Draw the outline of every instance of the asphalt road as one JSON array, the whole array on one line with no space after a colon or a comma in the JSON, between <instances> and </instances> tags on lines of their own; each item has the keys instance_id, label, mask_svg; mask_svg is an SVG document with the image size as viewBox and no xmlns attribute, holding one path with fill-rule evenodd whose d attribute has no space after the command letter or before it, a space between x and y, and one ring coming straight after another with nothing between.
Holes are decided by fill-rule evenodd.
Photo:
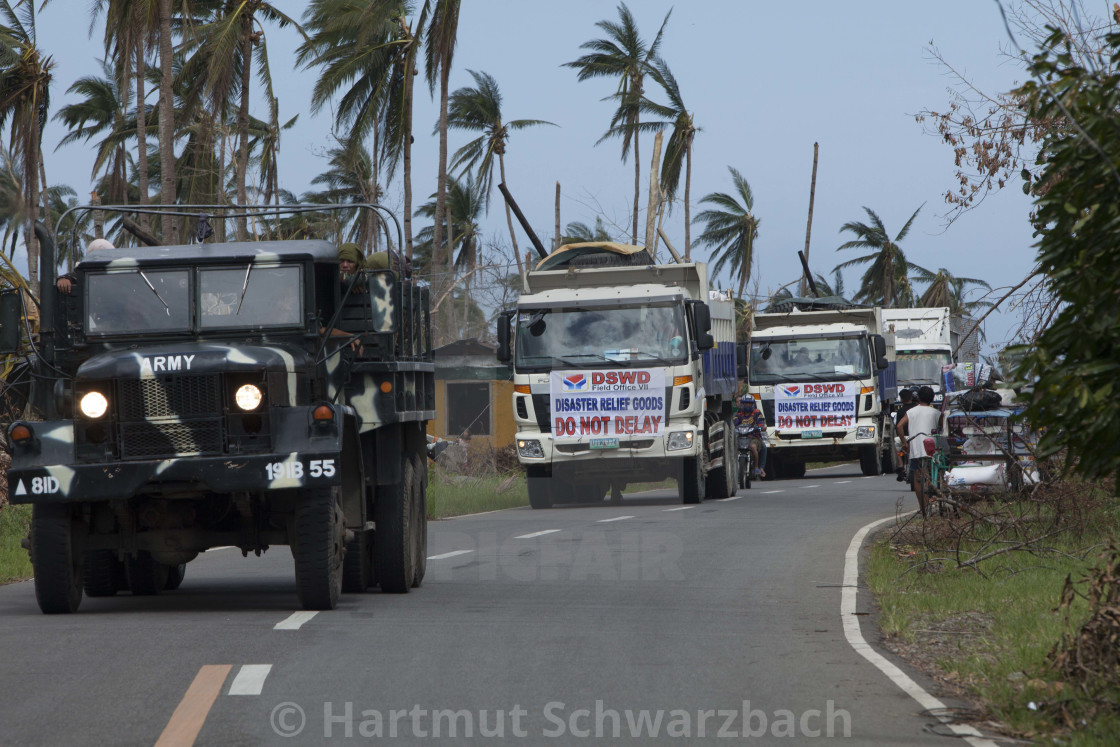
<instances>
[{"instance_id":1,"label":"asphalt road","mask_svg":"<svg viewBox=\"0 0 1120 747\"><path fill-rule=\"evenodd\" d=\"M406 595L346 595L336 611L298 616L291 557L286 547L245 559L234 549L213 550L189 565L181 590L147 598L85 599L75 616L41 616L30 581L0 588L0 744L155 744L162 736L171 744L237 744L323 744L379 737L402 743L475 741L560 744L619 740L640 733L647 741L795 743L848 735L853 744L944 744L914 701L851 649L844 636L839 610L844 554L854 533L867 522L892 514L904 488L891 477L863 478L853 465L808 473L806 479L757 483L737 498L682 508L668 491L627 497L621 505L510 510L430 523L428 574L423 587ZM860 592L859 611L869 610L869 593Z\"/></svg>"}]
</instances>

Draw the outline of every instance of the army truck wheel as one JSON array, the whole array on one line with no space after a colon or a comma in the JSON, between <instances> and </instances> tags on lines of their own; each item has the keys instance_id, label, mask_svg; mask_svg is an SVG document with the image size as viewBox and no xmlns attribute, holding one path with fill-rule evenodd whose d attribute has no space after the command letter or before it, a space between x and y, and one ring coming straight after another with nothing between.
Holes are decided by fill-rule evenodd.
<instances>
[{"instance_id":1,"label":"army truck wheel","mask_svg":"<svg viewBox=\"0 0 1120 747\"><path fill-rule=\"evenodd\" d=\"M730 423L725 422L723 441L723 466L710 470L706 479L706 491L707 497L718 499L732 497L738 491L734 473L735 465L732 454L736 446L731 439L731 435L735 432Z\"/></svg>"},{"instance_id":2,"label":"army truck wheel","mask_svg":"<svg viewBox=\"0 0 1120 747\"><path fill-rule=\"evenodd\" d=\"M859 453L861 470L864 476L875 476L881 474L881 465L876 445L860 446Z\"/></svg>"},{"instance_id":3,"label":"army truck wheel","mask_svg":"<svg viewBox=\"0 0 1120 747\"><path fill-rule=\"evenodd\" d=\"M678 494L683 504L700 504L704 498L705 485L699 458L683 458L681 462L681 471L678 480Z\"/></svg>"},{"instance_id":4,"label":"army truck wheel","mask_svg":"<svg viewBox=\"0 0 1120 747\"><path fill-rule=\"evenodd\" d=\"M309 610L327 610L335 608L342 590L342 572L345 536L345 523L336 488L322 487L301 490L299 509L295 511L293 549L297 594L303 608Z\"/></svg>"},{"instance_id":5,"label":"army truck wheel","mask_svg":"<svg viewBox=\"0 0 1120 747\"><path fill-rule=\"evenodd\" d=\"M372 532L366 531L357 531L353 539L346 544L345 555L343 563L343 572L342 589L343 593L361 593L367 590L373 583L372 562L372 553L373 539Z\"/></svg>"},{"instance_id":6,"label":"army truck wheel","mask_svg":"<svg viewBox=\"0 0 1120 747\"><path fill-rule=\"evenodd\" d=\"M414 559L414 575L412 587L417 588L421 586L426 571L427 533L426 494L428 480L426 458L419 454L413 454L415 492L412 503L414 513L412 525L415 531L415 535L412 543L415 552Z\"/></svg>"},{"instance_id":7,"label":"army truck wheel","mask_svg":"<svg viewBox=\"0 0 1120 747\"><path fill-rule=\"evenodd\" d=\"M185 577L185 573L186 563L167 566L167 578L164 589L170 591L177 590L181 585Z\"/></svg>"},{"instance_id":8,"label":"army truck wheel","mask_svg":"<svg viewBox=\"0 0 1120 747\"><path fill-rule=\"evenodd\" d=\"M405 459L402 468L402 481L396 484L378 487L375 508L375 539L374 544L375 572L382 591L390 593L408 593L415 577L414 534L412 518L414 514L413 503L415 473L412 459Z\"/></svg>"},{"instance_id":9,"label":"army truck wheel","mask_svg":"<svg viewBox=\"0 0 1120 747\"><path fill-rule=\"evenodd\" d=\"M31 554L34 571L34 582L36 598L42 612L48 614L73 613L78 609L82 598L83 570L83 553L76 552L73 522L70 507L64 504L35 504L33 508L30 535Z\"/></svg>"},{"instance_id":10,"label":"army truck wheel","mask_svg":"<svg viewBox=\"0 0 1120 747\"><path fill-rule=\"evenodd\" d=\"M167 587L169 567L155 561L148 551L139 551L135 557L128 558L125 562L125 574L128 588L134 596L149 596L158 594Z\"/></svg>"},{"instance_id":11,"label":"army truck wheel","mask_svg":"<svg viewBox=\"0 0 1120 747\"><path fill-rule=\"evenodd\" d=\"M106 549L86 551L84 559L84 578L83 583L85 594L91 598L115 596L121 587L121 577L123 573L123 567L118 559L115 551Z\"/></svg>"},{"instance_id":12,"label":"army truck wheel","mask_svg":"<svg viewBox=\"0 0 1120 747\"><path fill-rule=\"evenodd\" d=\"M530 505L532 509L544 509L551 508L553 504L551 478L543 475L532 468L525 470Z\"/></svg>"}]
</instances>

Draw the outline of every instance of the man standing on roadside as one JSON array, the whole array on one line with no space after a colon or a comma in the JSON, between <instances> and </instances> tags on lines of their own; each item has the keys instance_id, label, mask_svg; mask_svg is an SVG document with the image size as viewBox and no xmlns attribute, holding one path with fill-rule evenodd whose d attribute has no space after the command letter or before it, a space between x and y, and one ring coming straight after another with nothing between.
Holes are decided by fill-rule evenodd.
<instances>
[{"instance_id":1,"label":"man standing on roadside","mask_svg":"<svg viewBox=\"0 0 1120 747\"><path fill-rule=\"evenodd\" d=\"M933 390L928 386L921 386L918 391L917 398L919 404L905 413L896 425L896 433L905 445L909 440L909 481L917 497L919 508L923 515L927 515L927 497L924 492L920 470L928 470L931 459L926 453L924 445L925 438L940 430L943 413L931 406L934 396Z\"/></svg>"},{"instance_id":2,"label":"man standing on roadside","mask_svg":"<svg viewBox=\"0 0 1120 747\"><path fill-rule=\"evenodd\" d=\"M901 404L895 415L895 419L896 429L898 423L907 412L918 404L914 399L914 394L911 389L905 388L900 391L899 395ZM906 460L899 463L897 470L897 481L906 481L908 472ZM904 430L900 438L903 448L903 452L908 454L909 450L906 443L906 433Z\"/></svg>"}]
</instances>

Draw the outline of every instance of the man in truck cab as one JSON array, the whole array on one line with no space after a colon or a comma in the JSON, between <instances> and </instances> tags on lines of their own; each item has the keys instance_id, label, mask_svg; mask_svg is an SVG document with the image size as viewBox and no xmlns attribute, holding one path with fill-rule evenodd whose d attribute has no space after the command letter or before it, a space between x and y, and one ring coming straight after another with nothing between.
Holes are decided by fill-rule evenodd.
<instances>
[{"instance_id":1,"label":"man in truck cab","mask_svg":"<svg viewBox=\"0 0 1120 747\"><path fill-rule=\"evenodd\" d=\"M740 398L738 409L734 417L734 426L746 425L750 430L750 447L755 466L754 471L754 477L765 477L765 461L767 454L767 446L763 436L767 430L764 418L761 412L757 407L754 398L749 395L744 395Z\"/></svg>"}]
</instances>

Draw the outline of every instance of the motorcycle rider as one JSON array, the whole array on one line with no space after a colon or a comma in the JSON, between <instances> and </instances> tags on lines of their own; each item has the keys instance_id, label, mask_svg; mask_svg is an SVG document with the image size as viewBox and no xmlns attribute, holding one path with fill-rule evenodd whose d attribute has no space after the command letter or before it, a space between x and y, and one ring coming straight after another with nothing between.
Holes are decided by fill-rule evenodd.
<instances>
[{"instance_id":1,"label":"motorcycle rider","mask_svg":"<svg viewBox=\"0 0 1120 747\"><path fill-rule=\"evenodd\" d=\"M754 398L749 395L743 395L739 401L739 406L733 420L735 426L746 425L750 430L750 448L755 466L754 477L765 477L765 462L767 454L767 444L764 438L766 431L766 425L763 415L756 405Z\"/></svg>"}]
</instances>

